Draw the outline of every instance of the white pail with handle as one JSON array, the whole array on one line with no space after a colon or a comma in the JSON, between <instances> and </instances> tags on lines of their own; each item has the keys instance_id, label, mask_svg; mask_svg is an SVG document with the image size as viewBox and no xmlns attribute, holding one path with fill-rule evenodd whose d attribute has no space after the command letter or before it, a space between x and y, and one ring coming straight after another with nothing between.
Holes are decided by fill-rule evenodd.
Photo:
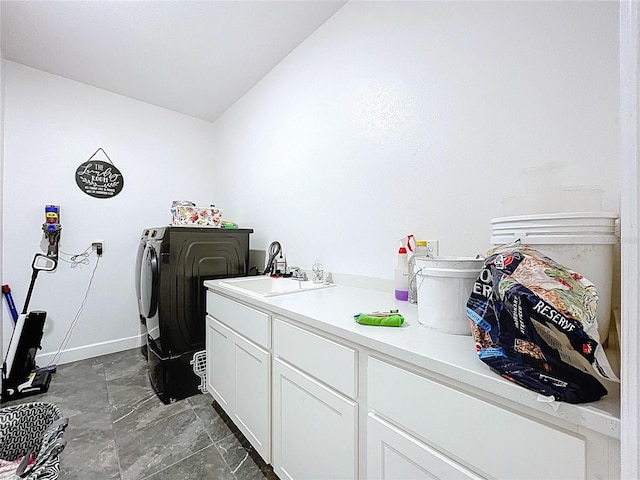
<instances>
[{"instance_id":1,"label":"white pail with handle","mask_svg":"<svg viewBox=\"0 0 640 480\"><path fill-rule=\"evenodd\" d=\"M616 226L617 214L604 212L587 213L571 213L545 214L495 218L491 220L492 230L491 243L495 245L508 244L518 240L524 245L528 245L541 252L558 263L584 276L594 284L598 292L599 298L597 310L598 330L601 344L607 340L610 325L613 276L614 246L619 242Z\"/></svg>"},{"instance_id":2,"label":"white pail with handle","mask_svg":"<svg viewBox=\"0 0 640 480\"><path fill-rule=\"evenodd\" d=\"M470 335L470 324L466 314L466 305L476 280L485 260L468 257L425 257L417 256L415 265L418 297L418 319L420 323L432 329L443 333L463 335Z\"/></svg>"}]
</instances>

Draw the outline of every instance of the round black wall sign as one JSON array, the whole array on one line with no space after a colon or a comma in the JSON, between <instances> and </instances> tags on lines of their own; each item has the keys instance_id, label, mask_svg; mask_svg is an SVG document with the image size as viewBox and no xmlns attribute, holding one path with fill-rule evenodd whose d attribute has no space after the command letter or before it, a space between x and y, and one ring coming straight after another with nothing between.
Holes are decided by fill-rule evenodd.
<instances>
[{"instance_id":1,"label":"round black wall sign","mask_svg":"<svg viewBox=\"0 0 640 480\"><path fill-rule=\"evenodd\" d=\"M75 177L78 187L86 194L96 198L110 198L118 194L122 191L124 184L124 178L122 174L113 164L98 160L90 160L80 165L77 169Z\"/></svg>"}]
</instances>

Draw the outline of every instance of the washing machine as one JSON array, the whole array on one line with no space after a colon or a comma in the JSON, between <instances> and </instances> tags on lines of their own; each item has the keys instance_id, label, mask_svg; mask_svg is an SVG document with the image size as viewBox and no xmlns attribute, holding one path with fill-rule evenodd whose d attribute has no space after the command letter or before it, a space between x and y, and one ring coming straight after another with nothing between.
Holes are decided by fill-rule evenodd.
<instances>
[{"instance_id":1,"label":"washing machine","mask_svg":"<svg viewBox=\"0 0 640 480\"><path fill-rule=\"evenodd\" d=\"M190 363L195 353L205 349L206 290L202 283L206 280L244 276L248 275L249 253L249 239L252 229L224 229L200 227L169 226L149 229L142 253L139 273L140 309L146 323L149 378L154 391L165 404L199 393L200 377L196 376Z\"/></svg>"}]
</instances>

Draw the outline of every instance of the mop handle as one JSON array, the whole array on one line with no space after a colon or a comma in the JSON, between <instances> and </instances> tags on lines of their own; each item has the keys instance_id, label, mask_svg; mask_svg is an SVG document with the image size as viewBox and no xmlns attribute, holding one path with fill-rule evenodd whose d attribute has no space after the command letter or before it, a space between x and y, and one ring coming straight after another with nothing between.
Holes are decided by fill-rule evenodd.
<instances>
[{"instance_id":1,"label":"mop handle","mask_svg":"<svg viewBox=\"0 0 640 480\"><path fill-rule=\"evenodd\" d=\"M36 278L39 272L39 270L35 269L33 269L33 271L27 295L22 313L24 315L28 314L27 313L28 307L32 293L35 283Z\"/></svg>"},{"instance_id":2,"label":"mop handle","mask_svg":"<svg viewBox=\"0 0 640 480\"><path fill-rule=\"evenodd\" d=\"M12 296L10 287L7 285L2 285L2 292L6 300L14 322L14 325L17 321L18 317L18 313L14 302Z\"/></svg>"}]
</instances>

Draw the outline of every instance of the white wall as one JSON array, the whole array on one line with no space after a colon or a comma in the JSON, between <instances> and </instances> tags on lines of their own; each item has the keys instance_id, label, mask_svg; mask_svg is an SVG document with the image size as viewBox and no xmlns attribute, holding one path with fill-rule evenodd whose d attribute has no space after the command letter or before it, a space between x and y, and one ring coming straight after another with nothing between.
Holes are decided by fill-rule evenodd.
<instances>
[{"instance_id":1,"label":"white wall","mask_svg":"<svg viewBox=\"0 0 640 480\"><path fill-rule=\"evenodd\" d=\"M329 271L392 278L399 237L412 232L423 238L440 240L441 255L476 255L489 249L490 219L502 215L502 196L518 191L521 167L555 161L569 162L565 185L601 185L605 190L604 209L619 212L617 3L609 2L351 2L346 5L215 123L215 154L225 163L215 167L224 181L221 192L223 207L233 207L237 219L254 227L253 244L266 247L271 240L279 240L292 263L309 268L318 256Z\"/></svg>"},{"instance_id":2,"label":"white wall","mask_svg":"<svg viewBox=\"0 0 640 480\"><path fill-rule=\"evenodd\" d=\"M32 255L43 250L44 205L60 204L62 228L60 250L71 253L82 252L93 240L104 239L105 247L88 298L67 345L68 351L58 363L133 347L138 344L140 331L134 287L134 261L142 228L167 224L172 200L187 199L202 203L216 201L215 179L202 175L216 160L211 153L210 131L211 124L6 61L3 66L6 79L5 114L3 261L2 282L10 285L18 308L22 308L30 278ZM82 302L96 258L92 255L90 264L73 268L61 262L56 272L39 274L29 310L41 309L48 312L42 351L38 355L39 364L46 364L59 347ZM107 199L96 199L83 193L75 183L75 169L93 154L101 146L124 175L124 189L118 196ZM8 332L5 327L5 347Z\"/></svg>"},{"instance_id":3,"label":"white wall","mask_svg":"<svg viewBox=\"0 0 640 480\"><path fill-rule=\"evenodd\" d=\"M619 212L617 3L607 2L349 2L213 125L6 61L5 140L3 209L2 283L10 284L19 308L25 299L33 254L41 249L44 204L61 205L62 234L61 247L65 252L80 252L98 238L107 242L89 297L60 363L135 346L139 340L133 269L139 234L144 227L167 223L171 200L185 199L222 206L227 217L255 230L251 248L266 248L272 240L280 240L291 263L309 268L318 256L329 271L392 279L399 237L408 233L440 241L441 255L482 254L489 246L489 219L502 215L501 197L517 190L521 167L558 160L570 163L565 184L601 185L605 190L604 209ZM55 273L39 275L30 309L45 309L49 315L38 363L46 363L58 348L81 303L94 263L74 269L62 264ZM74 172L99 147L103 147L126 178L123 192L115 198L98 200L83 194L75 185Z\"/></svg>"}]
</instances>

